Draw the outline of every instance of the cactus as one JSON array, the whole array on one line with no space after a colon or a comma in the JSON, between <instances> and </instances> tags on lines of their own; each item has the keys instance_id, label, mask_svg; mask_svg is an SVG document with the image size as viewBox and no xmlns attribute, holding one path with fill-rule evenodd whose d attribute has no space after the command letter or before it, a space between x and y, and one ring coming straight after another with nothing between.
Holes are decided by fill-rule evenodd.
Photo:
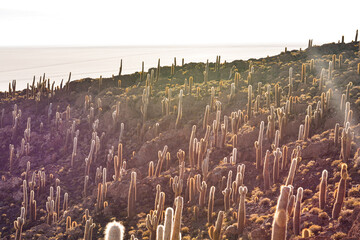
<instances>
[{"instance_id":1,"label":"cactus","mask_svg":"<svg viewBox=\"0 0 360 240\"><path fill-rule=\"evenodd\" d=\"M333 207L332 216L333 219L338 219L345 197L346 191L346 181L348 177L347 166L345 163L341 165L341 177L337 190L336 195L336 199Z\"/></svg>"},{"instance_id":2,"label":"cactus","mask_svg":"<svg viewBox=\"0 0 360 240\"><path fill-rule=\"evenodd\" d=\"M157 227L159 222L158 215L157 211L156 210L154 211L150 211L150 214L147 214L146 219L146 227L150 232L150 240L154 240L156 239L156 235Z\"/></svg>"},{"instance_id":3,"label":"cactus","mask_svg":"<svg viewBox=\"0 0 360 240\"><path fill-rule=\"evenodd\" d=\"M282 156L282 151L281 153L280 148L276 148L276 151L273 152L274 157L273 174L273 183L275 183L279 180L280 166L280 159Z\"/></svg>"},{"instance_id":4,"label":"cactus","mask_svg":"<svg viewBox=\"0 0 360 240\"><path fill-rule=\"evenodd\" d=\"M280 95L279 85L277 82L275 85L275 107L278 108L280 107L281 93Z\"/></svg>"},{"instance_id":5,"label":"cactus","mask_svg":"<svg viewBox=\"0 0 360 240\"><path fill-rule=\"evenodd\" d=\"M14 227L16 231L15 236L15 240L21 240L22 238L22 232L23 226L25 222L25 209L26 208L22 207L21 210L20 218L19 216L15 222L14 220Z\"/></svg>"},{"instance_id":6,"label":"cactus","mask_svg":"<svg viewBox=\"0 0 360 240\"><path fill-rule=\"evenodd\" d=\"M292 96L293 90L293 69L291 66L289 69L289 91L288 95L289 97Z\"/></svg>"},{"instance_id":7,"label":"cactus","mask_svg":"<svg viewBox=\"0 0 360 240\"><path fill-rule=\"evenodd\" d=\"M260 126L258 140L254 143L256 151L256 168L259 169L261 168L262 164L262 146L263 138L264 126L264 122L263 120L260 124Z\"/></svg>"},{"instance_id":8,"label":"cactus","mask_svg":"<svg viewBox=\"0 0 360 240\"><path fill-rule=\"evenodd\" d=\"M309 229L303 229L302 234L302 238L309 238L311 235L311 230Z\"/></svg>"},{"instance_id":9,"label":"cactus","mask_svg":"<svg viewBox=\"0 0 360 240\"><path fill-rule=\"evenodd\" d=\"M215 228L213 225L209 228L208 233L211 240L221 240L222 238L222 234L221 229L222 231L222 225L224 217L224 213L223 211L219 211L217 219L215 224Z\"/></svg>"},{"instance_id":10,"label":"cactus","mask_svg":"<svg viewBox=\"0 0 360 240\"><path fill-rule=\"evenodd\" d=\"M123 225L121 223L114 221L113 222L109 222L106 226L105 231L105 240L123 240L124 236L125 229Z\"/></svg>"},{"instance_id":11,"label":"cactus","mask_svg":"<svg viewBox=\"0 0 360 240\"><path fill-rule=\"evenodd\" d=\"M282 149L282 159L281 170L282 170L286 169L288 165L287 156L288 151L288 147L284 145Z\"/></svg>"},{"instance_id":12,"label":"cactus","mask_svg":"<svg viewBox=\"0 0 360 240\"><path fill-rule=\"evenodd\" d=\"M174 202L176 207L175 212L172 229L171 234L171 240L179 240L181 239L181 235L180 231L181 227L181 222L183 207L183 197L180 196L176 198Z\"/></svg>"},{"instance_id":13,"label":"cactus","mask_svg":"<svg viewBox=\"0 0 360 240\"><path fill-rule=\"evenodd\" d=\"M335 124L334 133L334 143L335 147L338 147L339 141L339 123L337 123Z\"/></svg>"},{"instance_id":14,"label":"cactus","mask_svg":"<svg viewBox=\"0 0 360 240\"><path fill-rule=\"evenodd\" d=\"M155 171L155 176L158 177L159 177L162 170L163 163L166 157L167 149L168 151L168 147L166 144L163 149L163 151L158 151L158 160Z\"/></svg>"},{"instance_id":15,"label":"cactus","mask_svg":"<svg viewBox=\"0 0 360 240\"><path fill-rule=\"evenodd\" d=\"M292 161L288 175L285 185L286 186L292 185L295 174L296 169L297 165L297 158L293 158Z\"/></svg>"},{"instance_id":16,"label":"cactus","mask_svg":"<svg viewBox=\"0 0 360 240\"><path fill-rule=\"evenodd\" d=\"M350 129L350 125L348 121L345 127L342 132L341 141L341 151L340 155L341 159L345 162L347 162L350 157L351 145L352 140L354 136L354 134Z\"/></svg>"},{"instance_id":17,"label":"cactus","mask_svg":"<svg viewBox=\"0 0 360 240\"><path fill-rule=\"evenodd\" d=\"M268 121L267 132L266 132L268 140L273 139L274 139L275 135L275 117L276 119L275 111L273 106L271 106L270 109L270 115L268 117Z\"/></svg>"},{"instance_id":18,"label":"cactus","mask_svg":"<svg viewBox=\"0 0 360 240\"><path fill-rule=\"evenodd\" d=\"M245 185L244 187L240 186L238 190L240 194L240 201L238 209L237 219L238 227L238 233L240 236L243 232L245 226L246 216L245 199L246 195L248 191L247 187Z\"/></svg>"},{"instance_id":19,"label":"cactus","mask_svg":"<svg viewBox=\"0 0 360 240\"><path fill-rule=\"evenodd\" d=\"M319 191L320 191L319 196L319 207L320 209L324 209L326 203L327 197L327 186L328 172L327 170L323 170L320 184Z\"/></svg>"},{"instance_id":20,"label":"cactus","mask_svg":"<svg viewBox=\"0 0 360 240\"><path fill-rule=\"evenodd\" d=\"M135 214L135 210L136 194L136 172L132 172L131 175L131 181L129 187L128 202L128 206L127 213L128 218L132 218Z\"/></svg>"},{"instance_id":21,"label":"cactus","mask_svg":"<svg viewBox=\"0 0 360 240\"><path fill-rule=\"evenodd\" d=\"M200 183L199 183L197 185L197 189L200 194L199 199L199 207L202 208L205 204L206 197L207 185L205 181L202 181L201 185ZM198 178L198 182L199 182L200 182L200 178Z\"/></svg>"},{"instance_id":22,"label":"cactus","mask_svg":"<svg viewBox=\"0 0 360 240\"><path fill-rule=\"evenodd\" d=\"M96 225L95 224L94 222L93 224L93 220L90 216L89 219L86 220L84 234L84 240L90 240L94 239L92 237L93 228L94 229Z\"/></svg>"},{"instance_id":23,"label":"cactus","mask_svg":"<svg viewBox=\"0 0 360 240\"><path fill-rule=\"evenodd\" d=\"M306 64L304 63L302 64L301 75L301 82L306 84L307 80L306 79Z\"/></svg>"},{"instance_id":24,"label":"cactus","mask_svg":"<svg viewBox=\"0 0 360 240\"><path fill-rule=\"evenodd\" d=\"M215 188L215 186L211 186L209 194L208 209L208 223L211 224L212 220L212 216L214 205Z\"/></svg>"},{"instance_id":25,"label":"cactus","mask_svg":"<svg viewBox=\"0 0 360 240\"><path fill-rule=\"evenodd\" d=\"M194 145L194 141L196 129L196 125L193 125L191 134L189 144L189 159L190 167L193 168L194 166L194 155L196 145L195 147Z\"/></svg>"},{"instance_id":26,"label":"cactus","mask_svg":"<svg viewBox=\"0 0 360 240\"><path fill-rule=\"evenodd\" d=\"M178 113L175 125L175 129L177 128L182 117L183 101L183 91L181 88L179 95L179 102L177 110L178 110Z\"/></svg>"},{"instance_id":27,"label":"cactus","mask_svg":"<svg viewBox=\"0 0 360 240\"><path fill-rule=\"evenodd\" d=\"M171 235L173 220L173 216L174 212L173 208L169 207L168 207L165 212L164 229L164 231L163 240L169 240L171 239Z\"/></svg>"},{"instance_id":28,"label":"cactus","mask_svg":"<svg viewBox=\"0 0 360 240\"><path fill-rule=\"evenodd\" d=\"M232 173L231 169L228 173L227 183L226 187L222 192L222 193L224 196L224 208L225 212L229 210L230 206L230 198L232 191Z\"/></svg>"},{"instance_id":29,"label":"cactus","mask_svg":"<svg viewBox=\"0 0 360 240\"><path fill-rule=\"evenodd\" d=\"M264 188L265 190L269 190L270 188L270 170L269 172L270 166L270 152L271 151L267 150L265 156L263 168L263 174L264 184Z\"/></svg>"},{"instance_id":30,"label":"cactus","mask_svg":"<svg viewBox=\"0 0 360 240\"><path fill-rule=\"evenodd\" d=\"M183 186L183 180L181 179L177 176L176 175L173 181L172 188L175 195L175 199L176 198L181 195L182 190Z\"/></svg>"},{"instance_id":31,"label":"cactus","mask_svg":"<svg viewBox=\"0 0 360 240\"><path fill-rule=\"evenodd\" d=\"M293 217L294 233L296 235L300 235L300 225L301 221L300 217L301 211L301 203L303 196L303 188L299 187L297 191L295 207L294 218Z\"/></svg>"},{"instance_id":32,"label":"cactus","mask_svg":"<svg viewBox=\"0 0 360 240\"><path fill-rule=\"evenodd\" d=\"M252 85L249 85L248 88L248 100L247 109L247 113L248 119L250 119L252 114Z\"/></svg>"},{"instance_id":33,"label":"cactus","mask_svg":"<svg viewBox=\"0 0 360 240\"><path fill-rule=\"evenodd\" d=\"M274 240L285 240L287 235L286 233L287 227L287 209L290 191L290 187L286 186L281 186L280 195L278 199L277 205L274 217L272 228L272 235L271 239Z\"/></svg>"},{"instance_id":34,"label":"cactus","mask_svg":"<svg viewBox=\"0 0 360 240\"><path fill-rule=\"evenodd\" d=\"M156 235L156 240L163 240L164 238L164 227L163 225L159 225L157 226Z\"/></svg>"}]
</instances>

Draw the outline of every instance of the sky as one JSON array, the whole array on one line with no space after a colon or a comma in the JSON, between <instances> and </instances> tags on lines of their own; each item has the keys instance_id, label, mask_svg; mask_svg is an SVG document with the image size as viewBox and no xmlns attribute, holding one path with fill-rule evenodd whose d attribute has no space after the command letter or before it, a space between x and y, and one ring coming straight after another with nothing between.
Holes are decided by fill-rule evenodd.
<instances>
[{"instance_id":1,"label":"sky","mask_svg":"<svg viewBox=\"0 0 360 240\"><path fill-rule=\"evenodd\" d=\"M359 15L360 1L303 0L271 1L249 0L245 1L219 0L184 0L180 1L166 0L91 1L73 0L50 1L46 0L13 0L0 2L0 22L1 28L0 47L13 46L121 46L157 45L236 45L259 44L294 44L306 42L312 38L315 45L330 42L337 42L344 34L346 42L354 39L356 30L360 27Z\"/></svg>"}]
</instances>

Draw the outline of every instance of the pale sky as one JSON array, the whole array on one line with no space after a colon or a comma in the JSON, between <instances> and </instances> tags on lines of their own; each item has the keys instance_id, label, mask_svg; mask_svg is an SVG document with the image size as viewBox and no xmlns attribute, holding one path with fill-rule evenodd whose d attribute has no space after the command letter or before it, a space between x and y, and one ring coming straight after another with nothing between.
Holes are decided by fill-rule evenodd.
<instances>
[{"instance_id":1,"label":"pale sky","mask_svg":"<svg viewBox=\"0 0 360 240\"><path fill-rule=\"evenodd\" d=\"M301 0L273 1L239 0L235 1L219 0L215 1L191 0L174 1L170 0L153 0L103 1L63 0L59 1L43 0L5 0L0 2L0 23L1 29L0 46L106 46L129 45L219 45L270 44L278 44L282 45L307 42L311 37L315 45L328 42L337 42L344 34L346 43L354 39L356 29L360 28L360 21L359 17L360 1L333 1Z\"/></svg>"}]
</instances>

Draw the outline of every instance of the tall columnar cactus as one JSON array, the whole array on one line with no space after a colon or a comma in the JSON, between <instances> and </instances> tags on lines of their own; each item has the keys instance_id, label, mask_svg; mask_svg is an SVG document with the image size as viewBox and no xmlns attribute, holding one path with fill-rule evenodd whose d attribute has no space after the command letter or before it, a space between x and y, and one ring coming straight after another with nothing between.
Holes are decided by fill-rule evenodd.
<instances>
[{"instance_id":1,"label":"tall columnar cactus","mask_svg":"<svg viewBox=\"0 0 360 240\"><path fill-rule=\"evenodd\" d=\"M275 84L275 106L276 108L280 107L280 103L281 97L280 95L279 84L277 84L279 83Z\"/></svg>"},{"instance_id":2,"label":"tall columnar cactus","mask_svg":"<svg viewBox=\"0 0 360 240\"><path fill-rule=\"evenodd\" d=\"M177 110L178 110L178 113L175 125L175 127L176 129L179 124L182 117L183 101L183 91L181 88L179 95L179 102Z\"/></svg>"},{"instance_id":3,"label":"tall columnar cactus","mask_svg":"<svg viewBox=\"0 0 360 240\"><path fill-rule=\"evenodd\" d=\"M349 122L347 122L345 127L342 132L341 141L341 154L340 152L341 159L345 162L347 162L350 157L351 147L351 143L354 136L354 133L350 130L350 126Z\"/></svg>"},{"instance_id":4,"label":"tall columnar cactus","mask_svg":"<svg viewBox=\"0 0 360 240\"><path fill-rule=\"evenodd\" d=\"M9 147L9 170L11 173L13 169L13 165L15 153L15 148L13 144L10 144Z\"/></svg>"},{"instance_id":5,"label":"tall columnar cactus","mask_svg":"<svg viewBox=\"0 0 360 240\"><path fill-rule=\"evenodd\" d=\"M274 157L273 172L273 183L274 183L278 182L279 178L280 168L280 159L282 156L282 151L281 153L280 148L277 148L276 151L273 152Z\"/></svg>"},{"instance_id":6,"label":"tall columnar cactus","mask_svg":"<svg viewBox=\"0 0 360 240\"><path fill-rule=\"evenodd\" d=\"M179 240L181 239L181 235L180 231L181 227L181 222L183 207L183 197L180 196L175 199L175 206L176 206L172 229L171 234L171 240Z\"/></svg>"},{"instance_id":7,"label":"tall columnar cactus","mask_svg":"<svg viewBox=\"0 0 360 240\"><path fill-rule=\"evenodd\" d=\"M327 199L327 186L328 172L325 168L325 170L323 170L320 184L319 191L319 207L320 209L324 209Z\"/></svg>"},{"instance_id":8,"label":"tall columnar cactus","mask_svg":"<svg viewBox=\"0 0 360 240\"><path fill-rule=\"evenodd\" d=\"M234 80L235 86L235 90L239 89L239 85L241 77L240 73L236 72L235 71ZM232 69L235 67L234 65ZM231 72L230 75L231 77Z\"/></svg>"},{"instance_id":9,"label":"tall columnar cactus","mask_svg":"<svg viewBox=\"0 0 360 240\"><path fill-rule=\"evenodd\" d=\"M337 190L336 195L336 199L333 207L332 216L333 219L338 219L345 197L346 191L346 181L348 177L347 166L346 164L342 164L341 167L341 177Z\"/></svg>"},{"instance_id":10,"label":"tall columnar cactus","mask_svg":"<svg viewBox=\"0 0 360 240\"><path fill-rule=\"evenodd\" d=\"M196 129L196 125L193 125L192 130L190 137L189 146L189 159L190 167L193 168L194 168L194 157L195 147L197 146L194 146L194 142Z\"/></svg>"},{"instance_id":11,"label":"tall columnar cactus","mask_svg":"<svg viewBox=\"0 0 360 240\"><path fill-rule=\"evenodd\" d=\"M30 221L36 221L36 213L37 211L36 206L36 202L34 192L35 191L31 190L30 195L29 203L29 207Z\"/></svg>"},{"instance_id":12,"label":"tall columnar cactus","mask_svg":"<svg viewBox=\"0 0 360 240\"><path fill-rule=\"evenodd\" d=\"M246 218L246 217L245 198L248 191L247 187L245 185L244 187L240 186L238 190L240 194L240 200L239 204L237 217L238 229L238 233L240 236L243 232L245 226Z\"/></svg>"},{"instance_id":13,"label":"tall columnar cactus","mask_svg":"<svg viewBox=\"0 0 360 240\"><path fill-rule=\"evenodd\" d=\"M209 115L210 111L210 105L207 105L205 109L205 111L203 123L203 130L205 130L208 124Z\"/></svg>"},{"instance_id":14,"label":"tall columnar cactus","mask_svg":"<svg viewBox=\"0 0 360 240\"><path fill-rule=\"evenodd\" d=\"M299 187L297 191L295 207L294 218L293 217L294 233L296 235L300 235L300 225L301 221L300 217L301 213L301 203L303 196L303 188Z\"/></svg>"},{"instance_id":15,"label":"tall columnar cactus","mask_svg":"<svg viewBox=\"0 0 360 240\"><path fill-rule=\"evenodd\" d=\"M150 232L150 240L156 240L156 234L157 228L159 221L157 212L156 210L154 211L150 211L150 214L147 214L146 221L146 227Z\"/></svg>"},{"instance_id":16,"label":"tall columnar cactus","mask_svg":"<svg viewBox=\"0 0 360 240\"><path fill-rule=\"evenodd\" d=\"M247 109L247 113L248 119L250 119L252 114L252 85L249 85L248 88L248 100Z\"/></svg>"},{"instance_id":17,"label":"tall columnar cactus","mask_svg":"<svg viewBox=\"0 0 360 240\"><path fill-rule=\"evenodd\" d=\"M168 150L168 146L166 144L163 149L163 151L158 151L158 162L156 166L155 172L155 176L158 177L159 177L162 170L163 162L165 161L167 150Z\"/></svg>"},{"instance_id":18,"label":"tall columnar cactus","mask_svg":"<svg viewBox=\"0 0 360 240\"><path fill-rule=\"evenodd\" d=\"M282 149L282 157L281 170L283 170L287 168L288 164L287 156L288 150L288 148L285 144Z\"/></svg>"},{"instance_id":19,"label":"tall columnar cactus","mask_svg":"<svg viewBox=\"0 0 360 240\"><path fill-rule=\"evenodd\" d=\"M25 223L25 208L23 207L22 206L21 211L20 218L19 216L15 222L14 220L14 227L16 231L15 236L15 240L21 240L22 238L22 236L21 236L24 223Z\"/></svg>"},{"instance_id":20,"label":"tall columnar cactus","mask_svg":"<svg viewBox=\"0 0 360 240\"><path fill-rule=\"evenodd\" d=\"M211 224L212 220L212 216L214 205L215 188L215 186L211 186L209 194L208 209L208 223Z\"/></svg>"},{"instance_id":21,"label":"tall columnar cactus","mask_svg":"<svg viewBox=\"0 0 360 240\"><path fill-rule=\"evenodd\" d=\"M288 95L289 97L292 96L293 90L293 69L291 66L289 69L289 91Z\"/></svg>"},{"instance_id":22,"label":"tall columnar cactus","mask_svg":"<svg viewBox=\"0 0 360 240\"><path fill-rule=\"evenodd\" d=\"M276 116L275 111L273 106L271 106L270 109L270 115L268 117L268 124L266 133L267 135L268 140L273 139L274 139L275 135L275 120Z\"/></svg>"},{"instance_id":23,"label":"tall columnar cactus","mask_svg":"<svg viewBox=\"0 0 360 240\"><path fill-rule=\"evenodd\" d=\"M176 198L181 195L182 190L183 186L183 180L181 179L177 176L175 176L175 177L172 184L172 188L175 195L175 199Z\"/></svg>"},{"instance_id":24,"label":"tall columnar cactus","mask_svg":"<svg viewBox=\"0 0 360 240\"><path fill-rule=\"evenodd\" d=\"M171 238L171 234L173 222L173 216L174 212L173 208L169 207L168 207L165 212L164 229L164 236L163 240L170 240Z\"/></svg>"},{"instance_id":25,"label":"tall columnar cactus","mask_svg":"<svg viewBox=\"0 0 360 240\"><path fill-rule=\"evenodd\" d=\"M280 191L281 191L280 195L278 199L277 205L274 217L272 228L272 235L271 239L274 240L284 240L286 239L287 223L287 209L289 198L290 191L290 187L286 186L282 186Z\"/></svg>"},{"instance_id":26,"label":"tall columnar cactus","mask_svg":"<svg viewBox=\"0 0 360 240\"><path fill-rule=\"evenodd\" d=\"M225 212L229 210L230 206L230 198L232 191L232 171L230 170L228 174L227 184L226 188L222 191L222 193L224 196L224 210Z\"/></svg>"},{"instance_id":27,"label":"tall columnar cactus","mask_svg":"<svg viewBox=\"0 0 360 240\"><path fill-rule=\"evenodd\" d=\"M301 82L306 84L307 80L306 79L306 64L304 63L302 64L301 75Z\"/></svg>"},{"instance_id":28,"label":"tall columnar cactus","mask_svg":"<svg viewBox=\"0 0 360 240\"><path fill-rule=\"evenodd\" d=\"M199 199L199 206L200 208L204 207L206 198L207 185L205 181L202 181L201 185L199 182L197 185L197 190L198 190L200 194ZM198 181L200 182L200 178L197 179L199 179Z\"/></svg>"},{"instance_id":29,"label":"tall columnar cactus","mask_svg":"<svg viewBox=\"0 0 360 240\"><path fill-rule=\"evenodd\" d=\"M304 129L303 140L306 141L307 141L308 137L309 139L310 125L310 116L312 115L306 115L305 120Z\"/></svg>"},{"instance_id":30,"label":"tall columnar cactus","mask_svg":"<svg viewBox=\"0 0 360 240\"><path fill-rule=\"evenodd\" d=\"M124 236L125 229L123 225L121 223L114 221L113 222L109 222L106 226L105 231L105 240L123 240Z\"/></svg>"},{"instance_id":31,"label":"tall columnar cactus","mask_svg":"<svg viewBox=\"0 0 360 240\"><path fill-rule=\"evenodd\" d=\"M135 210L136 194L136 172L132 172L131 175L131 181L129 186L128 203L128 208L127 210L128 214L128 218L132 218L135 214Z\"/></svg>"},{"instance_id":32,"label":"tall columnar cactus","mask_svg":"<svg viewBox=\"0 0 360 240\"><path fill-rule=\"evenodd\" d=\"M270 152L271 151L267 150L265 156L263 168L263 174L264 184L264 188L265 190L269 190L270 188Z\"/></svg>"},{"instance_id":33,"label":"tall columnar cactus","mask_svg":"<svg viewBox=\"0 0 360 240\"><path fill-rule=\"evenodd\" d=\"M215 228L213 225L209 228L208 233L211 240L221 240L222 238L222 225L224 217L224 213L223 211L219 211L217 219L215 224Z\"/></svg>"},{"instance_id":34,"label":"tall columnar cactus","mask_svg":"<svg viewBox=\"0 0 360 240\"><path fill-rule=\"evenodd\" d=\"M93 230L95 227L96 226L94 222L93 224L93 220L90 216L89 219L86 220L84 234L84 240L90 240L94 239L92 237Z\"/></svg>"},{"instance_id":35,"label":"tall columnar cactus","mask_svg":"<svg viewBox=\"0 0 360 240\"><path fill-rule=\"evenodd\" d=\"M264 127L264 121L261 121L260 126L258 139L255 143L256 155L256 168L259 169L260 169L263 164L262 163L262 151Z\"/></svg>"},{"instance_id":36,"label":"tall columnar cactus","mask_svg":"<svg viewBox=\"0 0 360 240\"><path fill-rule=\"evenodd\" d=\"M285 185L288 186L293 184L293 180L295 175L297 164L297 158L293 158L292 161L288 175Z\"/></svg>"},{"instance_id":37,"label":"tall columnar cactus","mask_svg":"<svg viewBox=\"0 0 360 240\"><path fill-rule=\"evenodd\" d=\"M334 143L335 147L338 147L339 143L339 123L337 123L335 124L334 133Z\"/></svg>"},{"instance_id":38,"label":"tall columnar cactus","mask_svg":"<svg viewBox=\"0 0 360 240\"><path fill-rule=\"evenodd\" d=\"M164 238L164 226L162 225L158 225L157 227L156 236L156 240L163 240Z\"/></svg>"},{"instance_id":39,"label":"tall columnar cactus","mask_svg":"<svg viewBox=\"0 0 360 240\"><path fill-rule=\"evenodd\" d=\"M332 72L334 68L334 65L335 63L331 61L329 62L328 75L328 79L329 81L332 80Z\"/></svg>"}]
</instances>

